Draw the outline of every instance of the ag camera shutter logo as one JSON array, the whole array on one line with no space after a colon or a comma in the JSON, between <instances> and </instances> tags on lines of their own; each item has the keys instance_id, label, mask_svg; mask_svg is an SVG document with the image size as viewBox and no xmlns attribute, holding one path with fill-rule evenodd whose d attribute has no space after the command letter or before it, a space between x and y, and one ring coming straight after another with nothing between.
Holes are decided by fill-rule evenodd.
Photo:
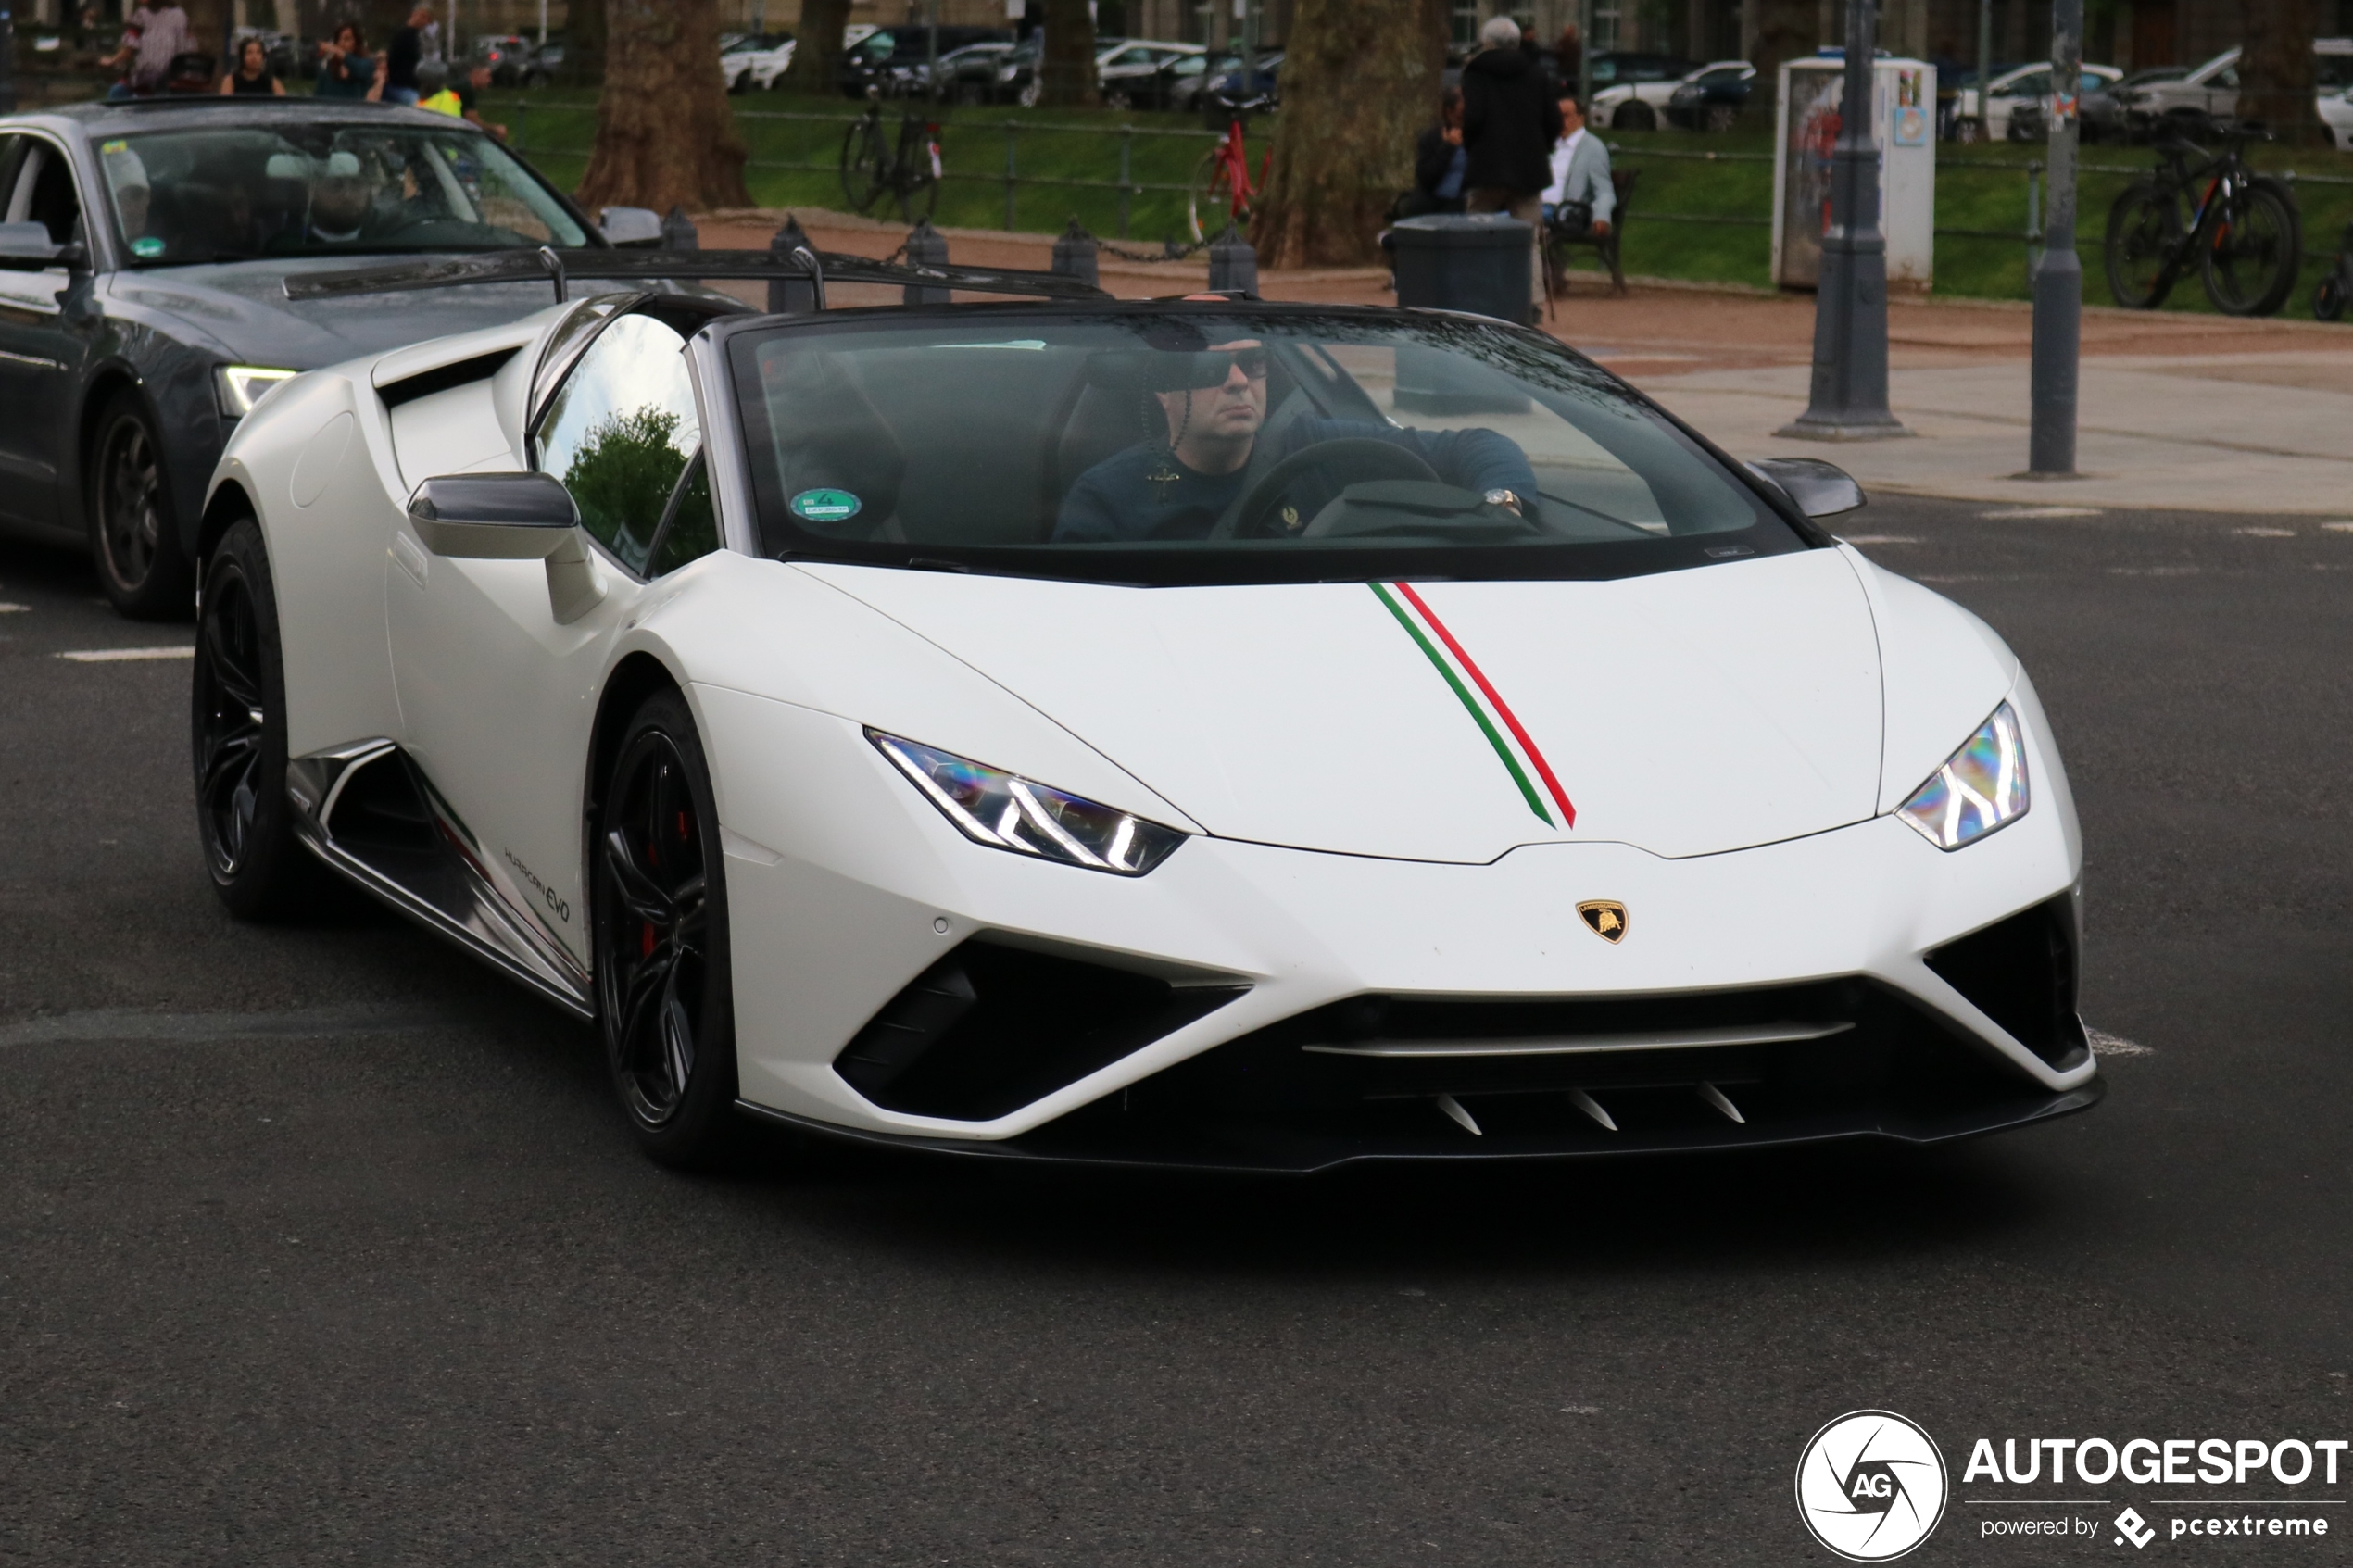
<instances>
[{"instance_id":1,"label":"ag camera shutter logo","mask_svg":"<svg viewBox=\"0 0 2353 1568\"><path fill-rule=\"evenodd\" d=\"M1892 1411L1867 1410L1847 1413L1823 1426L1806 1445L1797 1467L1795 1492L1800 1517L1818 1543L1836 1555L1851 1562L1878 1562L1903 1557L1927 1538L1938 1525L1948 1501L1949 1483L1945 1464L1933 1440L1916 1424Z\"/></svg>"}]
</instances>

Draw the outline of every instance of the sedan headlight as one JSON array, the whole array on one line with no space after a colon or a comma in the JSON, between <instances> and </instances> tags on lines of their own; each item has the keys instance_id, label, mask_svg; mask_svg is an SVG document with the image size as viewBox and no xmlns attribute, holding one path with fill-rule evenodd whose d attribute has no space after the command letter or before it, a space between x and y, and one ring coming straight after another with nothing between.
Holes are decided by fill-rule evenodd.
<instances>
[{"instance_id":1,"label":"sedan headlight","mask_svg":"<svg viewBox=\"0 0 2353 1568\"><path fill-rule=\"evenodd\" d=\"M250 412L266 395L277 385L301 372L291 370L238 365L216 366L215 376L217 398L220 413L228 419L240 419Z\"/></svg>"},{"instance_id":2,"label":"sedan headlight","mask_svg":"<svg viewBox=\"0 0 2353 1568\"><path fill-rule=\"evenodd\" d=\"M2018 718L2007 701L1901 808L1896 814L1940 848L1949 852L1984 836L2026 814L2031 802L2028 771Z\"/></svg>"},{"instance_id":3,"label":"sedan headlight","mask_svg":"<svg viewBox=\"0 0 2353 1568\"><path fill-rule=\"evenodd\" d=\"M1164 861L1188 834L994 768L868 729L867 736L965 836L987 846L1121 875L1140 877Z\"/></svg>"}]
</instances>

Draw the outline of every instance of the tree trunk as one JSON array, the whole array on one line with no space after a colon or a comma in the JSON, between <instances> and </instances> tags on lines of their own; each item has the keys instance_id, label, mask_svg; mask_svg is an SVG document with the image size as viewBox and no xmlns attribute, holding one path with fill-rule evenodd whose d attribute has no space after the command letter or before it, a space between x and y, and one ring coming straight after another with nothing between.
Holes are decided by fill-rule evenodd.
<instances>
[{"instance_id":1,"label":"tree trunk","mask_svg":"<svg viewBox=\"0 0 2353 1568\"><path fill-rule=\"evenodd\" d=\"M603 82L607 54L608 22L606 0L569 0L563 43L564 46L563 74L568 85L600 86Z\"/></svg>"},{"instance_id":2,"label":"tree trunk","mask_svg":"<svg viewBox=\"0 0 2353 1568\"><path fill-rule=\"evenodd\" d=\"M1281 74L1282 109L1277 117L1271 169L1252 220L1252 237L1262 266L1357 265L1378 261L1378 235L1393 199L1412 185L1413 152L1418 132L1438 121L1448 0L1296 0Z\"/></svg>"},{"instance_id":3,"label":"tree trunk","mask_svg":"<svg viewBox=\"0 0 2353 1568\"><path fill-rule=\"evenodd\" d=\"M852 0L803 0L793 58L784 82L791 92L836 96L840 91L837 79L843 52L843 38Z\"/></svg>"},{"instance_id":4,"label":"tree trunk","mask_svg":"<svg viewBox=\"0 0 2353 1568\"><path fill-rule=\"evenodd\" d=\"M2322 134L2316 108L2316 65L2311 44L2320 30L2320 6L2316 0L2242 0L2244 50L2239 69L2240 87L2236 113L2241 119L2258 121L2285 144L2309 144Z\"/></svg>"},{"instance_id":5,"label":"tree trunk","mask_svg":"<svg viewBox=\"0 0 2353 1568\"><path fill-rule=\"evenodd\" d=\"M1065 107L1094 107L1098 101L1093 58L1096 53L1094 25L1088 0L1046 0L1043 48L1039 63L1040 104Z\"/></svg>"},{"instance_id":6,"label":"tree trunk","mask_svg":"<svg viewBox=\"0 0 2353 1568\"><path fill-rule=\"evenodd\" d=\"M695 210L751 205L742 173L748 152L736 125L719 63L717 0L607 0L608 58L590 165L576 197L584 207L627 204L663 212L679 204Z\"/></svg>"},{"instance_id":7,"label":"tree trunk","mask_svg":"<svg viewBox=\"0 0 2353 1568\"><path fill-rule=\"evenodd\" d=\"M1818 11L1814 0L1761 0L1755 55L1752 62L1756 69L1755 96L1759 103L1773 103L1779 91L1779 70L1782 62L1812 55L1818 44Z\"/></svg>"}]
</instances>

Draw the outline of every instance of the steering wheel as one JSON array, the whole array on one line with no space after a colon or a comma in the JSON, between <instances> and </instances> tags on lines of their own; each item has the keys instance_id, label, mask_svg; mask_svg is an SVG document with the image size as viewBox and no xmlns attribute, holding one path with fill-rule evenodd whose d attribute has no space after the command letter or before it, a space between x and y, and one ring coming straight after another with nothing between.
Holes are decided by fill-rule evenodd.
<instances>
[{"instance_id":1,"label":"steering wheel","mask_svg":"<svg viewBox=\"0 0 2353 1568\"><path fill-rule=\"evenodd\" d=\"M1437 473L1416 451L1373 437L1340 437L1311 445L1279 461L1257 481L1213 529L1210 539L1278 537L1298 533L1303 523L1294 509L1290 519L1277 520L1277 505L1302 472L1320 467L1346 465L1353 470L1352 480L1413 480L1442 483Z\"/></svg>"}]
</instances>

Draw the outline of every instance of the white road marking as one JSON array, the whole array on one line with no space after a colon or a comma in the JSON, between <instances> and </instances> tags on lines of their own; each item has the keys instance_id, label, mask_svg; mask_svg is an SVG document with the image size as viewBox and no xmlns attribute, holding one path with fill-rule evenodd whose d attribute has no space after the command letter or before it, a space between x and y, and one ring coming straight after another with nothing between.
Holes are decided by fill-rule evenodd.
<instances>
[{"instance_id":1,"label":"white road marking","mask_svg":"<svg viewBox=\"0 0 2353 1568\"><path fill-rule=\"evenodd\" d=\"M2086 1030L2091 1049L2096 1057L2138 1057L2157 1054L2153 1048L2131 1040L2095 1029Z\"/></svg>"},{"instance_id":2,"label":"white road marking","mask_svg":"<svg viewBox=\"0 0 2353 1568\"><path fill-rule=\"evenodd\" d=\"M55 656L67 660L84 663L192 659L195 651L193 646L64 651Z\"/></svg>"},{"instance_id":3,"label":"white road marking","mask_svg":"<svg viewBox=\"0 0 2353 1568\"><path fill-rule=\"evenodd\" d=\"M28 612L31 607L22 604L5 602L0 602L0 614Z\"/></svg>"},{"instance_id":4,"label":"white road marking","mask_svg":"<svg viewBox=\"0 0 2353 1568\"><path fill-rule=\"evenodd\" d=\"M1856 546L1873 545L1915 545L1921 542L1918 537L1894 534L1858 534L1843 536L1845 543Z\"/></svg>"},{"instance_id":5,"label":"white road marking","mask_svg":"<svg viewBox=\"0 0 2353 1568\"><path fill-rule=\"evenodd\" d=\"M2095 516L2102 515L2103 508L2062 506L2037 507L2007 508L1979 513L1981 519L1999 521Z\"/></svg>"},{"instance_id":6,"label":"white road marking","mask_svg":"<svg viewBox=\"0 0 2353 1568\"><path fill-rule=\"evenodd\" d=\"M2343 533L2353 533L2353 520L2322 521L2319 526L2325 531Z\"/></svg>"},{"instance_id":7,"label":"white road marking","mask_svg":"<svg viewBox=\"0 0 2353 1568\"><path fill-rule=\"evenodd\" d=\"M2270 538L2286 538L2295 536L2295 530L2268 526L2247 526L2234 529L2233 533L2243 536Z\"/></svg>"}]
</instances>

